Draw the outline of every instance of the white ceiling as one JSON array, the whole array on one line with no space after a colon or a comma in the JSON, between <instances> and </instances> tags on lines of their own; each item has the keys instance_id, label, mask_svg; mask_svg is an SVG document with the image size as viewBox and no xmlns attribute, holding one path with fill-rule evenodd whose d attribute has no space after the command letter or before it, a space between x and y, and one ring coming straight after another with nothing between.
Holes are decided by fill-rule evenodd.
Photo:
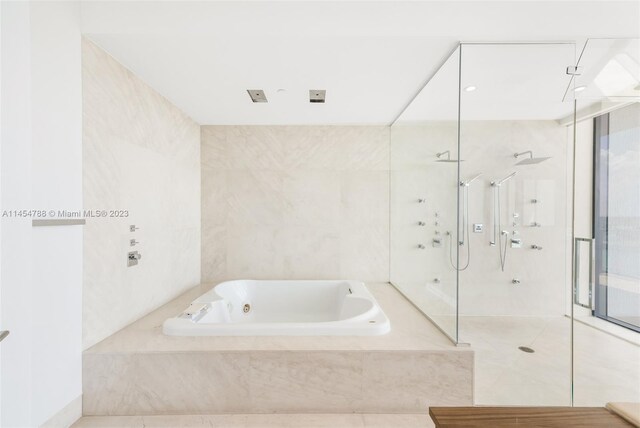
<instances>
[{"instance_id":1,"label":"white ceiling","mask_svg":"<svg viewBox=\"0 0 640 428\"><path fill-rule=\"evenodd\" d=\"M556 120L564 122L574 114L573 96L578 99L578 110L603 102L618 102L622 104L633 101L640 102L640 39L590 39L585 47L571 43L513 44L464 44L452 54L397 120L397 124L408 124L420 122L457 120L460 112L460 120ZM580 74L573 83L572 77L566 74L566 67L576 63L579 57ZM584 86L584 91L573 93L573 87ZM473 91L461 91L459 96L459 86L463 88L474 87ZM461 80L460 75L460 61L462 65Z\"/></svg>"},{"instance_id":2,"label":"white ceiling","mask_svg":"<svg viewBox=\"0 0 640 428\"><path fill-rule=\"evenodd\" d=\"M82 4L82 32L200 124L388 124L395 118L460 41L551 41L582 40L588 37L638 37L640 33L639 1L568 2L520 1L498 2L473 1L469 2L325 2L200 2L140 1L111 2L89 1ZM327 89L326 104L308 104L308 89ZM253 104L245 89L264 89L270 103Z\"/></svg>"},{"instance_id":3,"label":"white ceiling","mask_svg":"<svg viewBox=\"0 0 640 428\"><path fill-rule=\"evenodd\" d=\"M554 120L568 116L574 110L572 101L562 101L571 79L566 73L566 67L575 63L576 47L572 44L493 44L487 45L463 44L462 55L457 50L448 60L400 117L397 123L449 120L458 120L458 104L460 104L460 120ZM458 84L463 88L474 86L475 90L468 92L463 90L458 100ZM462 58L462 75L459 83L459 59Z\"/></svg>"}]
</instances>

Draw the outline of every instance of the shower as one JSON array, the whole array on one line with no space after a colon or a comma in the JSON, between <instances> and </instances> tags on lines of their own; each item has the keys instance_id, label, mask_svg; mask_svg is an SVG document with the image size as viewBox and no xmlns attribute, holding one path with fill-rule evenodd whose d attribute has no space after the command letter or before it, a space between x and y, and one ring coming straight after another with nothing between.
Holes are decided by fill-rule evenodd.
<instances>
[{"instance_id":1,"label":"shower","mask_svg":"<svg viewBox=\"0 0 640 428\"><path fill-rule=\"evenodd\" d=\"M519 153L515 153L514 156L517 159L521 156L528 154L529 158L521 160L520 162L516 163L516 165L528 165L537 164L542 162L551 158L552 157L537 157L537 158L533 156L533 152L531 150Z\"/></svg>"},{"instance_id":2,"label":"shower","mask_svg":"<svg viewBox=\"0 0 640 428\"><path fill-rule=\"evenodd\" d=\"M449 239L449 260L453 268L462 271L468 268L471 256L470 251L469 211L468 194L468 189L472 182L479 178L482 174L478 174L468 181L460 181L459 185L462 189L462 231L461 238L458 242L458 246L465 246L465 232L466 234L466 246L467 250L466 263L464 267L457 267L453 260L452 250L453 248L453 237L451 232L447 232Z\"/></svg>"},{"instance_id":3,"label":"shower","mask_svg":"<svg viewBox=\"0 0 640 428\"><path fill-rule=\"evenodd\" d=\"M459 162L458 161L458 159L451 159L450 156L450 150L446 150L446 151L435 154L438 159L436 162L455 163ZM442 155L443 156L447 155L446 159L441 159ZM465 160L460 160L460 162L461 162Z\"/></svg>"},{"instance_id":4,"label":"shower","mask_svg":"<svg viewBox=\"0 0 640 428\"><path fill-rule=\"evenodd\" d=\"M491 185L494 189L494 208L493 239L490 243L491 246L496 246L497 243L498 245L501 269L504 273L504 270L508 245L508 232L500 230L501 228L501 198L500 189L503 184L515 176L517 172L514 172L500 180L491 182ZM504 246L502 242L504 236Z\"/></svg>"}]
</instances>

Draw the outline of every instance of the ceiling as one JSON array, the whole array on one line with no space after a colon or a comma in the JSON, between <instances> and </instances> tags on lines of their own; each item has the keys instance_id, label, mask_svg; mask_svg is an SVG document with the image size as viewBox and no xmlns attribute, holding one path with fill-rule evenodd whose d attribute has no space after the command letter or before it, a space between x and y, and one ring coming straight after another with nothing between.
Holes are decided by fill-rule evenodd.
<instances>
[{"instance_id":1,"label":"ceiling","mask_svg":"<svg viewBox=\"0 0 640 428\"><path fill-rule=\"evenodd\" d=\"M572 44L462 44L462 55L457 49L400 117L397 123L412 123L426 121L458 120L458 105L460 105L460 120L556 120L570 115L574 104L570 101L563 102L563 97L571 79L566 73L566 67L575 63L576 46ZM461 60L462 64L461 80L459 78L459 66ZM458 85L463 88L458 99ZM464 88L474 88L466 92Z\"/></svg>"},{"instance_id":2,"label":"ceiling","mask_svg":"<svg viewBox=\"0 0 640 428\"><path fill-rule=\"evenodd\" d=\"M589 39L588 44L556 43L462 44L443 64L397 120L396 124L411 124L420 122L443 121L467 120L555 120L564 123L574 115L574 98L578 100L578 110L587 109L588 116L593 113L589 107L593 104L595 108L610 108L614 102L618 105L640 101L640 39ZM577 63L581 72L574 83L566 71L566 67ZM581 87L581 91L574 93L573 87Z\"/></svg>"},{"instance_id":3,"label":"ceiling","mask_svg":"<svg viewBox=\"0 0 640 428\"><path fill-rule=\"evenodd\" d=\"M393 121L453 50L459 41L581 41L589 37L638 37L640 33L638 1L614 2L475 1L367 2L290 1L286 2L211 2L134 1L114 2L88 1L82 3L82 32L200 124L387 124ZM308 89L327 89L326 104L309 104ZM264 89L269 103L252 103L245 89ZM558 57L542 57L543 61L558 62ZM501 69L517 68L512 64L503 63Z\"/></svg>"}]
</instances>

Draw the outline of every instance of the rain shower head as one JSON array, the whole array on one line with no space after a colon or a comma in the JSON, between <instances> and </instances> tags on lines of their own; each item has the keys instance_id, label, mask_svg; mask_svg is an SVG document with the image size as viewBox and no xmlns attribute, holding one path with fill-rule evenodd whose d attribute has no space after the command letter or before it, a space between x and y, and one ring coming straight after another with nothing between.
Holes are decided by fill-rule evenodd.
<instances>
[{"instance_id":1,"label":"rain shower head","mask_svg":"<svg viewBox=\"0 0 640 428\"><path fill-rule=\"evenodd\" d=\"M524 151L526 152L519 153L515 153L514 156L517 160L520 156L527 154L529 155L529 159L524 159L517 163L515 164L518 165L528 165L537 164L542 162L551 158L552 157L534 157L532 151Z\"/></svg>"},{"instance_id":2,"label":"rain shower head","mask_svg":"<svg viewBox=\"0 0 640 428\"><path fill-rule=\"evenodd\" d=\"M450 151L448 150L446 151L439 153L437 153L436 156L439 159L435 161L437 162L454 163L458 163L458 159L451 159L450 156ZM440 158L446 154L447 155L446 159L442 159ZM464 161L465 160L460 160L460 162Z\"/></svg>"}]
</instances>

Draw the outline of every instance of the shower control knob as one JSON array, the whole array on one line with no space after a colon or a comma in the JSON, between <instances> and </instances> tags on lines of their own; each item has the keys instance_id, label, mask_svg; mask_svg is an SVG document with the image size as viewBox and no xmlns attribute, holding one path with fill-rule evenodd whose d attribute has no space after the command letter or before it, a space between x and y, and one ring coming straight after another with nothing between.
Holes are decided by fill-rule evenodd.
<instances>
[{"instance_id":1,"label":"shower control knob","mask_svg":"<svg viewBox=\"0 0 640 428\"><path fill-rule=\"evenodd\" d=\"M426 224L425 222L421 221L419 221L418 224L420 226L425 226Z\"/></svg>"},{"instance_id":2,"label":"shower control knob","mask_svg":"<svg viewBox=\"0 0 640 428\"><path fill-rule=\"evenodd\" d=\"M531 203L534 204L538 203L538 200L536 199L531 199Z\"/></svg>"},{"instance_id":3,"label":"shower control knob","mask_svg":"<svg viewBox=\"0 0 640 428\"><path fill-rule=\"evenodd\" d=\"M533 244L532 246L531 244L531 249L537 250L541 250L543 249L542 247L535 244Z\"/></svg>"},{"instance_id":4,"label":"shower control knob","mask_svg":"<svg viewBox=\"0 0 640 428\"><path fill-rule=\"evenodd\" d=\"M420 249L425 249L425 246L423 244L419 244L418 247Z\"/></svg>"},{"instance_id":5,"label":"shower control knob","mask_svg":"<svg viewBox=\"0 0 640 428\"><path fill-rule=\"evenodd\" d=\"M424 203L427 201L425 200L426 199L420 198L418 199L418 203Z\"/></svg>"},{"instance_id":6,"label":"shower control knob","mask_svg":"<svg viewBox=\"0 0 640 428\"><path fill-rule=\"evenodd\" d=\"M522 282L518 279L514 278L513 280L512 278L512 284L519 284Z\"/></svg>"}]
</instances>

